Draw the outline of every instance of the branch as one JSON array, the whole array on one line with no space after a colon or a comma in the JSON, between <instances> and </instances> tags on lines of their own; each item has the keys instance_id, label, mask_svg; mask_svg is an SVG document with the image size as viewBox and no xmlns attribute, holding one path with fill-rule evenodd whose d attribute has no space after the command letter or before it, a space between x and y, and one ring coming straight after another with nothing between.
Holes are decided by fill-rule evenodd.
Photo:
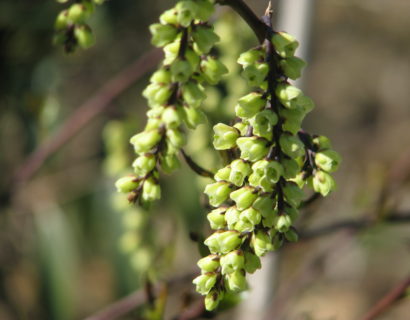
<instances>
[{"instance_id":1,"label":"branch","mask_svg":"<svg viewBox=\"0 0 410 320\"><path fill-rule=\"evenodd\" d=\"M363 320L374 320L380 315L392 306L392 305L403 297L404 297L406 291L410 286L410 276L409 276L390 291L380 300L376 303L362 319Z\"/></svg>"},{"instance_id":2,"label":"branch","mask_svg":"<svg viewBox=\"0 0 410 320\"><path fill-rule=\"evenodd\" d=\"M28 157L24 163L17 169L14 179L14 190L31 178L42 166L49 157L62 147L83 128L104 110L108 108L112 101L146 73L155 67L159 62L162 56L162 51L155 49L146 53L129 66L123 70L99 89L96 93L82 104L64 123L56 134L50 138Z\"/></svg>"},{"instance_id":3,"label":"branch","mask_svg":"<svg viewBox=\"0 0 410 320\"><path fill-rule=\"evenodd\" d=\"M196 163L191 157L187 155L183 149L181 149L181 154L182 154L184 159L190 168L196 173L201 176L209 178L213 178L214 177L214 173L203 168Z\"/></svg>"}]
</instances>

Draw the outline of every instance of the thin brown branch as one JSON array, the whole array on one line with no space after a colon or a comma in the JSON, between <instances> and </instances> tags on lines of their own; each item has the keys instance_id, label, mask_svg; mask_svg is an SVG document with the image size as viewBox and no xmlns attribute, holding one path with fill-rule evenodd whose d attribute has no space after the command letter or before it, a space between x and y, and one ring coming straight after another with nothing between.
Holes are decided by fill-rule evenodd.
<instances>
[{"instance_id":1,"label":"thin brown branch","mask_svg":"<svg viewBox=\"0 0 410 320\"><path fill-rule=\"evenodd\" d=\"M361 320L376 320L379 316L390 308L404 296L406 291L410 286L410 276L409 276L401 282L395 287L390 291L375 304Z\"/></svg>"},{"instance_id":2,"label":"thin brown branch","mask_svg":"<svg viewBox=\"0 0 410 320\"><path fill-rule=\"evenodd\" d=\"M187 155L183 149L181 149L181 154L182 154L184 159L190 168L196 173L201 176L209 178L213 178L215 174L210 171L203 168L196 163L191 157Z\"/></svg>"},{"instance_id":3,"label":"thin brown branch","mask_svg":"<svg viewBox=\"0 0 410 320\"><path fill-rule=\"evenodd\" d=\"M65 121L58 132L43 144L27 158L25 162L19 167L15 174L14 181L14 189L23 184L33 176L42 166L49 157L61 148L84 127L103 111L109 107L114 99L132 85L136 81L158 64L162 56L162 52L157 48L146 53L111 79L77 109L72 116Z\"/></svg>"},{"instance_id":4,"label":"thin brown branch","mask_svg":"<svg viewBox=\"0 0 410 320\"><path fill-rule=\"evenodd\" d=\"M301 210L303 208L305 208L314 203L318 200L321 199L321 194L319 193L315 193L307 199L302 202L300 206Z\"/></svg>"}]
</instances>

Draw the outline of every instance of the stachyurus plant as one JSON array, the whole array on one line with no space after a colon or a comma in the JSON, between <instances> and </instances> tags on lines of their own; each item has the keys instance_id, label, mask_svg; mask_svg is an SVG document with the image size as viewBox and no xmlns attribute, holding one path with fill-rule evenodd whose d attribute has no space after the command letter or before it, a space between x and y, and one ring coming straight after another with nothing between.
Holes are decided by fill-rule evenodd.
<instances>
[{"instance_id":1,"label":"stachyurus plant","mask_svg":"<svg viewBox=\"0 0 410 320\"><path fill-rule=\"evenodd\" d=\"M179 155L183 157L196 173L214 180L204 190L213 209L207 216L213 233L204 242L210 253L197 262L202 273L193 280L197 291L205 297L205 308L212 311L227 294L235 294L247 289L246 274L254 272L261 267L260 257L281 247L286 241L293 242L298 241L298 233L294 226L299 214L299 209L305 198L304 188L309 188L325 197L336 187L331 173L338 169L341 158L331 147L330 141L325 136L311 135L302 129L303 118L315 107L313 101L288 81L300 78L305 62L294 55L299 43L290 34L272 30L270 6L262 19L258 19L242 0L179 0L175 7L161 14L159 23L151 25L152 44L163 49L165 56L161 66L152 76L149 84L143 93L149 105L148 118L144 131L133 136L130 141L137 156L132 165L135 174L118 179L116 183L117 190L128 195L128 200L147 208L161 197L160 172L171 173L179 167ZM227 5L239 13L255 32L260 44L241 54L237 61L248 84L249 92L238 100L235 110L236 117L229 124L219 123L214 126L213 146L217 150L223 151L230 162L214 174L198 166L183 150L186 140L186 131L206 121L206 115L200 108L206 97L205 86L215 86L228 71L215 54L214 46L220 40L210 21L216 4ZM56 25L58 42L63 43L67 51L72 51L78 46L85 48L92 42L85 20L98 1L84 0L76 3L59 15Z\"/></svg>"}]
</instances>

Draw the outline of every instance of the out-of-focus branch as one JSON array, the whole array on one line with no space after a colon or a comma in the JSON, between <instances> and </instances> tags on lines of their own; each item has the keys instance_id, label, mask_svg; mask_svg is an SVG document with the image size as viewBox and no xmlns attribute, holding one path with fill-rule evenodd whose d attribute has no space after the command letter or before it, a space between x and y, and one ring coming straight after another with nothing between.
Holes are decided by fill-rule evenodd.
<instances>
[{"instance_id":1,"label":"out-of-focus branch","mask_svg":"<svg viewBox=\"0 0 410 320\"><path fill-rule=\"evenodd\" d=\"M410 275L390 291L370 309L366 315L361 320L374 320L383 313L391 307L404 296L406 291L410 286Z\"/></svg>"},{"instance_id":2,"label":"out-of-focus branch","mask_svg":"<svg viewBox=\"0 0 410 320\"><path fill-rule=\"evenodd\" d=\"M31 178L41 167L48 158L63 146L84 127L103 111L109 107L114 99L128 88L137 80L157 65L161 59L162 53L159 49L155 49L146 53L110 80L104 85L78 108L71 117L66 120L58 132L31 154L21 166L16 171L13 183L14 185L14 190Z\"/></svg>"},{"instance_id":3,"label":"out-of-focus branch","mask_svg":"<svg viewBox=\"0 0 410 320\"><path fill-rule=\"evenodd\" d=\"M210 171L203 168L196 163L191 157L187 155L183 149L181 149L181 153L185 161L192 170L199 175L204 177L211 178L211 180L214 176L214 174Z\"/></svg>"}]
</instances>

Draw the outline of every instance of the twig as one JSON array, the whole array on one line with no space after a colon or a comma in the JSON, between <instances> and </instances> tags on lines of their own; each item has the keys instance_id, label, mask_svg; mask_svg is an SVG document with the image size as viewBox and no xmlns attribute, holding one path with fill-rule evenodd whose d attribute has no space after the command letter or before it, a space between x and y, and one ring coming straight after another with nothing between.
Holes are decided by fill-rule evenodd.
<instances>
[{"instance_id":1,"label":"twig","mask_svg":"<svg viewBox=\"0 0 410 320\"><path fill-rule=\"evenodd\" d=\"M361 320L373 320L375 319L391 307L392 307L394 303L401 299L404 295L406 291L410 286L410 276L409 276L390 291L370 309L366 315Z\"/></svg>"},{"instance_id":2,"label":"twig","mask_svg":"<svg viewBox=\"0 0 410 320\"><path fill-rule=\"evenodd\" d=\"M203 168L196 163L191 157L187 155L183 149L181 149L181 154L182 154L184 159L190 168L196 173L201 176L209 178L213 178L215 174L210 171Z\"/></svg>"},{"instance_id":3,"label":"twig","mask_svg":"<svg viewBox=\"0 0 410 320\"><path fill-rule=\"evenodd\" d=\"M305 208L312 204L321 198L321 194L319 193L315 193L307 199L305 200L301 203L300 208Z\"/></svg>"},{"instance_id":4,"label":"twig","mask_svg":"<svg viewBox=\"0 0 410 320\"><path fill-rule=\"evenodd\" d=\"M74 136L91 121L105 109L109 107L112 101L120 94L132 85L136 81L158 64L162 56L162 51L155 49L146 53L129 66L122 71L104 85L91 97L87 100L76 110L72 116L65 121L58 132L31 154L15 173L14 182L14 190L31 178L41 167L46 160L53 154L62 147Z\"/></svg>"}]
</instances>

